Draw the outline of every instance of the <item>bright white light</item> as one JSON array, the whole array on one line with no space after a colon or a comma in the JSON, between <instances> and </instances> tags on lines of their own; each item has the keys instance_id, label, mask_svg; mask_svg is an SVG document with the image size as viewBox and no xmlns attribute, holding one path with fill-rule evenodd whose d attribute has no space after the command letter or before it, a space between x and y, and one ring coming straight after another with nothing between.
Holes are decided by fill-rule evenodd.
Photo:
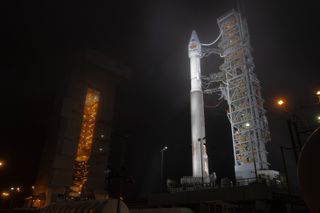
<instances>
[{"instance_id":1,"label":"bright white light","mask_svg":"<svg viewBox=\"0 0 320 213\"><path fill-rule=\"evenodd\" d=\"M103 138L106 136L103 134L101 134L100 137Z\"/></svg>"},{"instance_id":2,"label":"bright white light","mask_svg":"<svg viewBox=\"0 0 320 213\"><path fill-rule=\"evenodd\" d=\"M317 115L317 120L320 121L320 114L318 117Z\"/></svg>"},{"instance_id":3,"label":"bright white light","mask_svg":"<svg viewBox=\"0 0 320 213\"><path fill-rule=\"evenodd\" d=\"M284 100L281 99L277 101L277 103L279 106L283 106L285 104Z\"/></svg>"},{"instance_id":4,"label":"bright white light","mask_svg":"<svg viewBox=\"0 0 320 213\"><path fill-rule=\"evenodd\" d=\"M246 127L250 127L250 123L246 123L245 125Z\"/></svg>"},{"instance_id":5,"label":"bright white light","mask_svg":"<svg viewBox=\"0 0 320 213\"><path fill-rule=\"evenodd\" d=\"M162 152L168 149L168 147L166 146L164 146L161 151Z\"/></svg>"},{"instance_id":6,"label":"bright white light","mask_svg":"<svg viewBox=\"0 0 320 213\"><path fill-rule=\"evenodd\" d=\"M11 187L10 190L12 191L16 188L13 187Z\"/></svg>"},{"instance_id":7,"label":"bright white light","mask_svg":"<svg viewBox=\"0 0 320 213\"><path fill-rule=\"evenodd\" d=\"M103 152L103 148L99 148L99 151L102 152Z\"/></svg>"}]
</instances>

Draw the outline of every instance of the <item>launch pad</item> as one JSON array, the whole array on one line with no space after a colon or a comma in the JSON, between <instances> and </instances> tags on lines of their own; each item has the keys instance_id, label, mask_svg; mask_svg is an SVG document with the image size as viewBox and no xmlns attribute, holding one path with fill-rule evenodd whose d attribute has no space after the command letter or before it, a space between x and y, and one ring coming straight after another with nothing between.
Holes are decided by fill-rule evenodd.
<instances>
[{"instance_id":1,"label":"launch pad","mask_svg":"<svg viewBox=\"0 0 320 213\"><path fill-rule=\"evenodd\" d=\"M249 183L256 182L261 179L272 180L279 180L279 172L269 169L270 164L267 159L267 154L266 145L271 139L266 115L266 111L263 106L264 101L261 95L261 87L258 79L254 72L255 67L251 51L250 39L246 19L237 11L233 10L216 20L219 27L219 36L215 41L209 44L205 44L201 43L195 31L192 32L188 47L190 62L190 70L191 86L190 97L192 144L192 153L193 177L184 177L180 180L181 184L187 182L197 184L214 184L215 178L210 177L210 173L208 167L208 156L206 152L206 144L204 110L203 94L211 94L216 93L220 94L220 99L227 100L228 108L227 116L230 122L233 145L235 175L237 184L249 185ZM214 53L224 59L224 63L219 68L220 71L207 76L201 75L201 58L206 57Z\"/></svg>"}]
</instances>

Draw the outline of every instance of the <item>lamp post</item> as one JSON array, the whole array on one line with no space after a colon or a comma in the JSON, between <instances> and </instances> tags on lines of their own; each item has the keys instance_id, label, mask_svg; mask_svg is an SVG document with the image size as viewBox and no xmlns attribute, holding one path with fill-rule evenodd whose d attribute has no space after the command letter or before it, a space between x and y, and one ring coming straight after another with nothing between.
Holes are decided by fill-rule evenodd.
<instances>
[{"instance_id":1,"label":"lamp post","mask_svg":"<svg viewBox=\"0 0 320 213\"><path fill-rule=\"evenodd\" d=\"M318 99L318 104L320 104L320 90L318 90L317 92L316 90L316 95Z\"/></svg>"},{"instance_id":2,"label":"lamp post","mask_svg":"<svg viewBox=\"0 0 320 213\"><path fill-rule=\"evenodd\" d=\"M298 155L296 147L297 147L296 144L294 136L292 127L293 127L295 132L298 139L299 145L301 146L300 138L298 134L297 126L294 119L294 116L289 113L289 117L287 120L287 124L289 132L291 144L293 148L292 147L296 164L298 160ZM284 99L280 98L281 99L276 100L276 106L280 108L284 110L282 111L288 112L287 107L286 101Z\"/></svg>"},{"instance_id":3,"label":"lamp post","mask_svg":"<svg viewBox=\"0 0 320 213\"><path fill-rule=\"evenodd\" d=\"M287 147L281 146L280 145L281 153L282 161L284 169L286 180L287 190L290 195L290 190L289 181L287 168L286 163L284 152L284 150L290 150L292 149Z\"/></svg>"},{"instance_id":4,"label":"lamp post","mask_svg":"<svg viewBox=\"0 0 320 213\"><path fill-rule=\"evenodd\" d=\"M205 141L206 138L204 137L202 138L198 138L198 140L200 144L200 153L201 157L200 155L201 159L201 173L202 183L202 187L204 187L204 183L203 168L203 145L205 145L205 142L202 141Z\"/></svg>"},{"instance_id":5,"label":"lamp post","mask_svg":"<svg viewBox=\"0 0 320 213\"><path fill-rule=\"evenodd\" d=\"M162 193L163 191L163 159L164 151L168 149L168 148L169 147L165 146L161 149L160 153L161 151L161 172L160 177L161 175L160 180L161 178L160 183L160 189Z\"/></svg>"},{"instance_id":6,"label":"lamp post","mask_svg":"<svg viewBox=\"0 0 320 213\"><path fill-rule=\"evenodd\" d=\"M299 130L298 129L297 120L297 116L294 114L291 115L292 119L292 123L293 127L297 140L298 146L298 148L299 154L302 148L302 144Z\"/></svg>"},{"instance_id":7,"label":"lamp post","mask_svg":"<svg viewBox=\"0 0 320 213\"><path fill-rule=\"evenodd\" d=\"M292 129L292 125L293 123L290 118L287 121L287 123L289 131L291 144L293 148L293 151L296 164L298 160L298 155L295 142L293 133Z\"/></svg>"}]
</instances>

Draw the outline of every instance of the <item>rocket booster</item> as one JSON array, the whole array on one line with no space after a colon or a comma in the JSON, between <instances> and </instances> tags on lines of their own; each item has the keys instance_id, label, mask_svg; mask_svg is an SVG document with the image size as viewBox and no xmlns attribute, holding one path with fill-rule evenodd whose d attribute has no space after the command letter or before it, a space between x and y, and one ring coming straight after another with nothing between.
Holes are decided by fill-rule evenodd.
<instances>
[{"instance_id":1,"label":"rocket booster","mask_svg":"<svg viewBox=\"0 0 320 213\"><path fill-rule=\"evenodd\" d=\"M195 31L193 31L191 37L188 47L189 56L190 60L191 84L190 98L191 108L191 119L192 141L192 154L193 176L196 177L207 176L209 175L208 164L208 157L206 152L205 141L205 128L204 111L203 94L201 84L201 69L200 60L202 52L201 51L201 44Z\"/></svg>"}]
</instances>

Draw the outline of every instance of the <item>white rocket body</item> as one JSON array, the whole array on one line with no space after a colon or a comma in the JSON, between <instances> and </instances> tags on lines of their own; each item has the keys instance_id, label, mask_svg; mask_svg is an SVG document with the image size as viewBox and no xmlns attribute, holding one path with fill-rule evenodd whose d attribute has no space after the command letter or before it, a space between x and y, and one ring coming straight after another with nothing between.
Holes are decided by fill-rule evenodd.
<instances>
[{"instance_id":1,"label":"white rocket body","mask_svg":"<svg viewBox=\"0 0 320 213\"><path fill-rule=\"evenodd\" d=\"M191 120L192 142L192 153L193 175L195 177L204 177L209 176L208 163L208 157L206 152L205 139L205 127L204 110L203 95L201 83L201 66L200 62L201 56L201 44L195 31L193 31L191 37L188 47L190 61L191 83L190 99L191 109Z\"/></svg>"}]
</instances>

